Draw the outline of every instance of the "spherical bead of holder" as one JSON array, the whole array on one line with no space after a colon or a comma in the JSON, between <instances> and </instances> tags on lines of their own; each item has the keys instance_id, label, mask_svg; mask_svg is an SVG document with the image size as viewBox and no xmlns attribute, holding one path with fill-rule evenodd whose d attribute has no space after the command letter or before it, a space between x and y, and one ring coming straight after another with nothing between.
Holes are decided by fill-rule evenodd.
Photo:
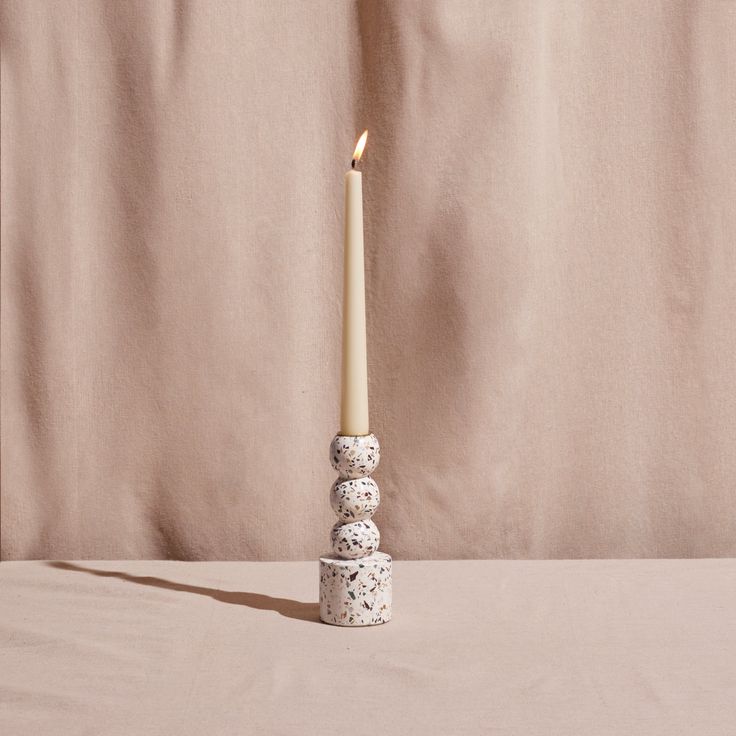
<instances>
[{"instance_id":1,"label":"spherical bead of holder","mask_svg":"<svg viewBox=\"0 0 736 736\"><path fill-rule=\"evenodd\" d=\"M344 559L357 559L374 553L378 548L380 540L380 533L375 523L370 520L366 520L345 524L337 523L332 529L331 534L332 550L335 555Z\"/></svg>"},{"instance_id":2,"label":"spherical bead of holder","mask_svg":"<svg viewBox=\"0 0 736 736\"><path fill-rule=\"evenodd\" d=\"M330 446L330 460L333 467L339 474L341 478L354 479L370 475L377 468L380 458L380 448L377 438L373 434L353 436L336 435Z\"/></svg>"},{"instance_id":3,"label":"spherical bead of holder","mask_svg":"<svg viewBox=\"0 0 736 736\"><path fill-rule=\"evenodd\" d=\"M337 479L330 490L330 501L332 509L339 518L341 522L346 523L368 519L372 516L379 504L380 500L379 488L373 479L369 477L354 479Z\"/></svg>"}]
</instances>

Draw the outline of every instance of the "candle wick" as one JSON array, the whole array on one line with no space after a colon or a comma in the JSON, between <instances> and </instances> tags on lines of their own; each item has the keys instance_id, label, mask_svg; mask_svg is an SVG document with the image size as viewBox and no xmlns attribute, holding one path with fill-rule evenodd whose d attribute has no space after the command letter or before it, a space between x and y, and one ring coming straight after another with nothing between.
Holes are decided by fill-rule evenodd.
<instances>
[{"instance_id":1,"label":"candle wick","mask_svg":"<svg viewBox=\"0 0 736 736\"><path fill-rule=\"evenodd\" d=\"M350 167L354 169L356 164L356 159L353 159Z\"/></svg>"}]
</instances>

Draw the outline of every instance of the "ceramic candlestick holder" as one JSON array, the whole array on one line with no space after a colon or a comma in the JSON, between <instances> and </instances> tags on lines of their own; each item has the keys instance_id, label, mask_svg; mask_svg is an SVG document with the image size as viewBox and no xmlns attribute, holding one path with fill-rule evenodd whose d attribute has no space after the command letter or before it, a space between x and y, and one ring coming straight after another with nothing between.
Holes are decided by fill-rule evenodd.
<instances>
[{"instance_id":1,"label":"ceramic candlestick holder","mask_svg":"<svg viewBox=\"0 0 736 736\"><path fill-rule=\"evenodd\" d=\"M374 434L359 436L336 435L330 446L330 457L332 465L339 475L330 492L331 507L339 519L331 531L331 553L319 559L320 586L320 618L325 623L342 626L366 626L388 622L391 617L392 583L392 560L390 556L378 551L380 536L378 529L371 518L380 501L378 486L370 476L380 461L380 446Z\"/></svg>"}]
</instances>

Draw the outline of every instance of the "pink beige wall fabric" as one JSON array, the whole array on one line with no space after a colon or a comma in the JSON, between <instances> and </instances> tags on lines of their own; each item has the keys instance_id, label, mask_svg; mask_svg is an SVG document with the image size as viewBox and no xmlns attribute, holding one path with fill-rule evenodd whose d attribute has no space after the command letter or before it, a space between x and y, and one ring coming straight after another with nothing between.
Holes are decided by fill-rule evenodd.
<instances>
[{"instance_id":1,"label":"pink beige wall fabric","mask_svg":"<svg viewBox=\"0 0 736 736\"><path fill-rule=\"evenodd\" d=\"M333 474L325 451L338 422L342 181L358 132L371 130L364 163L371 428L381 440L381 547L398 558L736 556L736 2L227 2L5 0L2 4L2 558L314 559L327 550L332 513L325 495Z\"/></svg>"}]
</instances>

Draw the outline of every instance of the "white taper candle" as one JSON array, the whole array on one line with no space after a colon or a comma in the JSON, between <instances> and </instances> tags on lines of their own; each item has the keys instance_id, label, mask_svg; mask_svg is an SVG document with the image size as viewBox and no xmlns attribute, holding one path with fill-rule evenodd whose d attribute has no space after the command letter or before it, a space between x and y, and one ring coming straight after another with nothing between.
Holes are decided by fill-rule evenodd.
<instances>
[{"instance_id":1,"label":"white taper candle","mask_svg":"<svg viewBox=\"0 0 736 736\"><path fill-rule=\"evenodd\" d=\"M369 434L365 296L362 174L354 169L355 163L360 159L367 137L366 130L359 140L354 153L352 168L345 174L345 224L344 247L343 316L342 347L341 407L340 434L355 436Z\"/></svg>"}]
</instances>

